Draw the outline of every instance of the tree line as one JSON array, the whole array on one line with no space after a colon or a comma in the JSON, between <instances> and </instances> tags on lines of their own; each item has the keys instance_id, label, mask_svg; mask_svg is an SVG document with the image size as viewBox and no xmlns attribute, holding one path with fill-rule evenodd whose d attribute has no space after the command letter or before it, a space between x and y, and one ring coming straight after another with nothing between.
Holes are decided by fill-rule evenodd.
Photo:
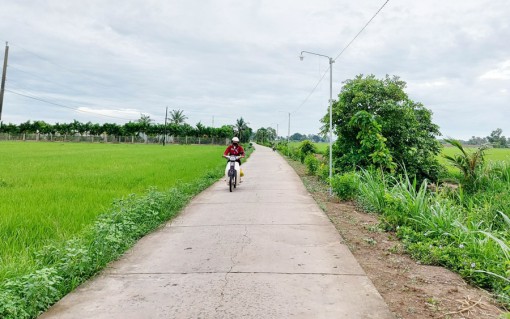
<instances>
[{"instance_id":1,"label":"tree line","mask_svg":"<svg viewBox=\"0 0 510 319\"><path fill-rule=\"evenodd\" d=\"M185 136L209 138L230 138L235 135L239 137L243 142L249 141L252 131L248 124L242 117L231 125L224 125L220 127L214 127L206 126L199 121L194 127L184 121L188 118L184 115L182 110L173 110L167 119L169 121L165 124L156 123L147 115L141 114L141 118L136 121L130 121L124 124L110 123L103 123L103 124L88 122L85 123L75 120L69 123L59 123L51 124L41 120L31 121L29 120L23 123L17 125L12 123L0 125L0 133L5 133L13 135L26 134L33 134L56 135L67 136L71 135L90 136L100 136L104 134L117 137L122 136Z\"/></svg>"},{"instance_id":2,"label":"tree line","mask_svg":"<svg viewBox=\"0 0 510 319\"><path fill-rule=\"evenodd\" d=\"M486 137L477 137L473 136L467 141L461 141L465 143L463 144L474 145L479 145L490 144L492 147L497 148L508 148L510 144L510 137L508 138L502 135L502 129L500 128L495 129L497 130L492 131L490 135Z\"/></svg>"}]
</instances>

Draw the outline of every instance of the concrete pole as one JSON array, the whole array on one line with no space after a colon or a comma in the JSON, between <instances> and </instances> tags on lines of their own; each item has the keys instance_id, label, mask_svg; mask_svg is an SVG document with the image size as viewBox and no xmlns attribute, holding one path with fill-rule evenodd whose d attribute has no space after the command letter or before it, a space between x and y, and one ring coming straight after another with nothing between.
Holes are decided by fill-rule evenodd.
<instances>
[{"instance_id":1,"label":"concrete pole","mask_svg":"<svg viewBox=\"0 0 510 319\"><path fill-rule=\"evenodd\" d=\"M2 76L0 90L0 125L1 127L2 114L3 102L5 86L6 77L8 54L9 49L8 42L6 42L5 52L4 59Z\"/></svg>"}]
</instances>

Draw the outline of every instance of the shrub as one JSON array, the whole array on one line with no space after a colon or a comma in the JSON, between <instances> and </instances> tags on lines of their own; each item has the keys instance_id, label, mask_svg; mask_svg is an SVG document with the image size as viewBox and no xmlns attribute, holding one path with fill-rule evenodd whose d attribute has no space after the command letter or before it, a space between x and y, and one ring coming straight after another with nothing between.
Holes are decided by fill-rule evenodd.
<instances>
[{"instance_id":1,"label":"shrub","mask_svg":"<svg viewBox=\"0 0 510 319\"><path fill-rule=\"evenodd\" d=\"M317 153L317 149L315 145L310 141L308 140L304 140L300 145L298 149L299 154L299 158L302 164L303 162L304 164L304 160L307 155Z\"/></svg>"},{"instance_id":2,"label":"shrub","mask_svg":"<svg viewBox=\"0 0 510 319\"><path fill-rule=\"evenodd\" d=\"M329 165L325 163L320 163L320 164L317 171L317 176L323 181L327 181L329 177Z\"/></svg>"},{"instance_id":3,"label":"shrub","mask_svg":"<svg viewBox=\"0 0 510 319\"><path fill-rule=\"evenodd\" d=\"M359 186L360 180L358 174L354 172L349 172L339 175L334 175L331 180L332 191L342 200L352 200L358 195L359 191Z\"/></svg>"},{"instance_id":4,"label":"shrub","mask_svg":"<svg viewBox=\"0 0 510 319\"><path fill-rule=\"evenodd\" d=\"M307 168L309 176L310 175L314 175L316 174L320 164L319 160L312 154L310 154L306 156L304 162Z\"/></svg>"}]
</instances>

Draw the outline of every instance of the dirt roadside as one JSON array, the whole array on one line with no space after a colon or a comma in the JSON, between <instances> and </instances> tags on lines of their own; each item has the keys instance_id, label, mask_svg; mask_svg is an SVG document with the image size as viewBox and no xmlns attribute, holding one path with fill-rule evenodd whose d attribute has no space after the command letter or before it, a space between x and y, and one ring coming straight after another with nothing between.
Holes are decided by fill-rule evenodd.
<instances>
[{"instance_id":1,"label":"dirt roadside","mask_svg":"<svg viewBox=\"0 0 510 319\"><path fill-rule=\"evenodd\" d=\"M444 268L440 267L423 265L413 260L405 253L402 245L393 233L384 232L377 227L379 222L377 215L364 213L356 207L354 203L338 201L329 197L327 186L320 182L316 177L307 175L305 167L299 163L292 161L288 161L302 179L308 190L333 223L364 270L397 318L408 319L434 318L455 319L503 318L504 311L496 306L488 292L468 285L460 276Z\"/></svg>"}]
</instances>

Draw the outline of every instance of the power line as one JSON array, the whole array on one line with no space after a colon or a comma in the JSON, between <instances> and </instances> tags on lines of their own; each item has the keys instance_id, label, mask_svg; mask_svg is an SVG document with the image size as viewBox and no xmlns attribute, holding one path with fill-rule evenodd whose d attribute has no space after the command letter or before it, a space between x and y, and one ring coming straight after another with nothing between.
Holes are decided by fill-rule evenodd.
<instances>
[{"instance_id":1,"label":"power line","mask_svg":"<svg viewBox=\"0 0 510 319\"><path fill-rule=\"evenodd\" d=\"M353 38L341 51L333 60L333 62L337 60L350 46L357 38L367 27L386 5L389 1L390 0L387 0L370 19L364 26ZM308 95L304 100L292 113L296 113L308 100L310 98L317 88L322 81L329 70L329 66L328 68L324 73L317 83Z\"/></svg>"},{"instance_id":2,"label":"power line","mask_svg":"<svg viewBox=\"0 0 510 319\"><path fill-rule=\"evenodd\" d=\"M96 84L109 90L113 89L111 88L117 89L117 86L107 85L98 81L94 76L89 74L85 74L82 72L75 70L73 70L57 63L53 62L53 61L38 54L22 47L20 45L14 44L12 45L30 54L35 56L40 59L44 61L54 65L63 70L70 73L74 76L76 76L76 74L80 74L81 77L83 77L87 78L87 81L92 82Z\"/></svg>"},{"instance_id":3,"label":"power line","mask_svg":"<svg viewBox=\"0 0 510 319\"><path fill-rule=\"evenodd\" d=\"M133 121L133 119L130 119L113 116L103 114L95 112L83 110L81 110L77 108L54 102L46 100L42 98L25 94L7 89L4 91L9 92L17 95L35 100L49 104L56 106L62 107L68 109L78 112L85 113L93 114L99 116L118 119L129 121Z\"/></svg>"},{"instance_id":4,"label":"power line","mask_svg":"<svg viewBox=\"0 0 510 319\"><path fill-rule=\"evenodd\" d=\"M18 67L17 66L9 65L9 68L12 68L18 71L29 75L45 81L48 82L58 85L60 88L67 89L75 91L81 91L69 86L64 85L61 83L54 81L48 79L33 73L25 71ZM114 107L110 106L110 109L123 112L124 110L119 107L115 106ZM85 92L82 89L81 92Z\"/></svg>"},{"instance_id":5,"label":"power line","mask_svg":"<svg viewBox=\"0 0 510 319\"><path fill-rule=\"evenodd\" d=\"M21 49L26 52L39 58L40 59L50 63L66 71L71 73L76 74L76 70L73 70L69 69L50 60L49 59L35 53L16 44L11 44L14 46Z\"/></svg>"},{"instance_id":6,"label":"power line","mask_svg":"<svg viewBox=\"0 0 510 319\"><path fill-rule=\"evenodd\" d=\"M308 95L300 105L293 111L290 113L296 113L308 100L313 94L314 92L325 77L328 71L329 71L329 67L328 67L319 80L314 87L310 92Z\"/></svg>"},{"instance_id":7,"label":"power line","mask_svg":"<svg viewBox=\"0 0 510 319\"><path fill-rule=\"evenodd\" d=\"M387 0L372 17L364 26L356 35L347 45L334 59L335 60L337 60L347 49L366 28L379 13L386 5L389 1L390 0Z\"/></svg>"},{"instance_id":8,"label":"power line","mask_svg":"<svg viewBox=\"0 0 510 319\"><path fill-rule=\"evenodd\" d=\"M58 85L59 87L73 90L77 90L76 89L58 82L54 81L39 75L26 71L16 66L9 64L8 67L16 70L23 73L47 82L49 82Z\"/></svg>"}]
</instances>

